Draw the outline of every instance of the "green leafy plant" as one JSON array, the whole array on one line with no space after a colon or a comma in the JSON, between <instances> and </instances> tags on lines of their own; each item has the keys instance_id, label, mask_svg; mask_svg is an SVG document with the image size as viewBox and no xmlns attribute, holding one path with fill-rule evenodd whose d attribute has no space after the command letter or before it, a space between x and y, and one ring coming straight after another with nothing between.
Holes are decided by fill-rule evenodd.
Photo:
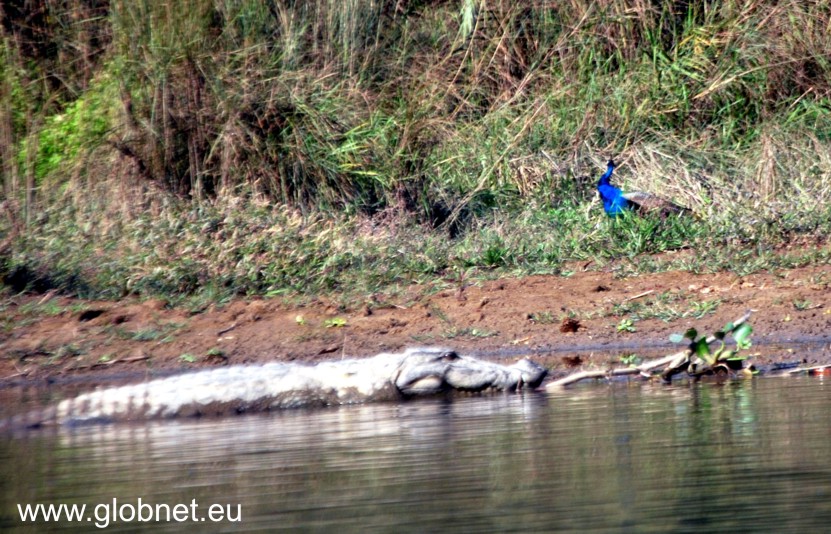
<instances>
[{"instance_id":1,"label":"green leafy plant","mask_svg":"<svg viewBox=\"0 0 831 534\"><path fill-rule=\"evenodd\" d=\"M637 354L629 354L625 355L620 355L620 362L625 365L630 366L636 366L642 362L642 358Z\"/></svg>"},{"instance_id":2,"label":"green leafy plant","mask_svg":"<svg viewBox=\"0 0 831 534\"><path fill-rule=\"evenodd\" d=\"M796 310L803 311L811 309L815 306L813 304L810 300L804 299L806 300L794 300L793 305Z\"/></svg>"},{"instance_id":3,"label":"green leafy plant","mask_svg":"<svg viewBox=\"0 0 831 534\"><path fill-rule=\"evenodd\" d=\"M336 318L326 319L323 323L326 328L336 328L343 327L347 325L347 319L340 317L334 317Z\"/></svg>"},{"instance_id":4,"label":"green leafy plant","mask_svg":"<svg viewBox=\"0 0 831 534\"><path fill-rule=\"evenodd\" d=\"M636 327L634 326L634 322L628 318L622 318L615 328L619 332L629 332L631 333L636 331Z\"/></svg>"},{"instance_id":5,"label":"green leafy plant","mask_svg":"<svg viewBox=\"0 0 831 534\"><path fill-rule=\"evenodd\" d=\"M718 372L725 372L741 369L742 361L747 358L739 353L751 347L752 326L746 320L738 323L730 322L721 330L709 337L705 336L700 336L695 328L690 328L683 334L674 334L669 337L672 342L681 343L688 339L690 355L688 372L692 375L698 376ZM726 340L728 336L732 337L735 343L735 348L731 349L727 347Z\"/></svg>"}]
</instances>

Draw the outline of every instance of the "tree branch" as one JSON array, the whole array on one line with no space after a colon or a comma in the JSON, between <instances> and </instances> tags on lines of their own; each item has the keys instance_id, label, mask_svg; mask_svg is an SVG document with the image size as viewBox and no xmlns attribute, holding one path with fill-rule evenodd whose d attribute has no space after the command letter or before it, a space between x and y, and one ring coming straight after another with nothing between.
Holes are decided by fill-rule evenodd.
<instances>
[{"instance_id":1,"label":"tree branch","mask_svg":"<svg viewBox=\"0 0 831 534\"><path fill-rule=\"evenodd\" d=\"M587 379L640 374L646 377L652 377L652 371L665 365L667 366L662 375L667 380L688 367L693 352L691 344L685 350L653 360L645 362L638 366L594 371L583 371L575 373L549 383L545 386L548 391L557 391L567 386ZM734 328L746 322L753 312L749 310L733 323ZM707 337L706 342L710 343L719 339L714 335Z\"/></svg>"}]
</instances>

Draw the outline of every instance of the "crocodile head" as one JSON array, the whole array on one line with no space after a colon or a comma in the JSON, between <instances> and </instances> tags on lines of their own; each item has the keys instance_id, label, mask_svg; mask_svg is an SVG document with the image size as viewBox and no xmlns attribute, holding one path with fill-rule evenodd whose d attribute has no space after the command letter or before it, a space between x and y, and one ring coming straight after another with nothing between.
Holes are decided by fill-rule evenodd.
<instances>
[{"instance_id":1,"label":"crocodile head","mask_svg":"<svg viewBox=\"0 0 831 534\"><path fill-rule=\"evenodd\" d=\"M394 380L396 388L405 396L427 395L451 390L475 392L487 390L502 391L513 391L524 388L537 388L548 373L545 369L527 359L523 359L509 366L469 357L461 356L452 350L439 348L417 348L406 350Z\"/></svg>"}]
</instances>

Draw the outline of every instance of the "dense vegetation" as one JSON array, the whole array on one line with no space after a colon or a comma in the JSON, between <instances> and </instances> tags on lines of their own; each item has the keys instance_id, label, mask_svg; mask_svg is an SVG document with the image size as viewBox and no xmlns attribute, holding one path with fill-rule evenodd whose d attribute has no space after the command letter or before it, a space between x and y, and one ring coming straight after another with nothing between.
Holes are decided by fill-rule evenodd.
<instances>
[{"instance_id":1,"label":"dense vegetation","mask_svg":"<svg viewBox=\"0 0 831 534\"><path fill-rule=\"evenodd\" d=\"M129 294L271 294L341 290L373 292L438 278L461 280L472 270L566 273L569 260L590 260L629 273L662 268L752 270L829 259L824 237L831 228L831 5L818 1L622 1L515 2L506 0L185 0L68 0L57 2L13 0L0 5L0 154L4 181L0 209L0 267L6 284L16 290L56 287L87 297ZM622 162L617 182L664 196L694 209L697 219L636 218L607 219L594 199L594 183L610 155ZM789 256L780 249L796 236L823 244ZM631 260L636 256L680 249L688 253Z\"/></svg>"}]
</instances>

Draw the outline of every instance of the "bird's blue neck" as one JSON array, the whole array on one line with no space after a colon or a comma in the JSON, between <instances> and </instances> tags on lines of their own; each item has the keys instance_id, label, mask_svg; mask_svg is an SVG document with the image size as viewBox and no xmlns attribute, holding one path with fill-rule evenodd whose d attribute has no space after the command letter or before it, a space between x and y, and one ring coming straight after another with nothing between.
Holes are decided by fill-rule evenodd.
<instances>
[{"instance_id":1,"label":"bird's blue neck","mask_svg":"<svg viewBox=\"0 0 831 534\"><path fill-rule=\"evenodd\" d=\"M608 185L609 183L615 167L613 164L609 163L606 171L601 177L599 183L598 181L598 186L603 185Z\"/></svg>"},{"instance_id":2,"label":"bird's blue neck","mask_svg":"<svg viewBox=\"0 0 831 534\"><path fill-rule=\"evenodd\" d=\"M618 188L610 184L610 179L613 173L615 167L613 163L609 162L607 170L601 177L597 185L597 189L599 193L606 213L611 216L616 216L622 213L623 211L632 208L631 204L623 195L622 191Z\"/></svg>"}]
</instances>

